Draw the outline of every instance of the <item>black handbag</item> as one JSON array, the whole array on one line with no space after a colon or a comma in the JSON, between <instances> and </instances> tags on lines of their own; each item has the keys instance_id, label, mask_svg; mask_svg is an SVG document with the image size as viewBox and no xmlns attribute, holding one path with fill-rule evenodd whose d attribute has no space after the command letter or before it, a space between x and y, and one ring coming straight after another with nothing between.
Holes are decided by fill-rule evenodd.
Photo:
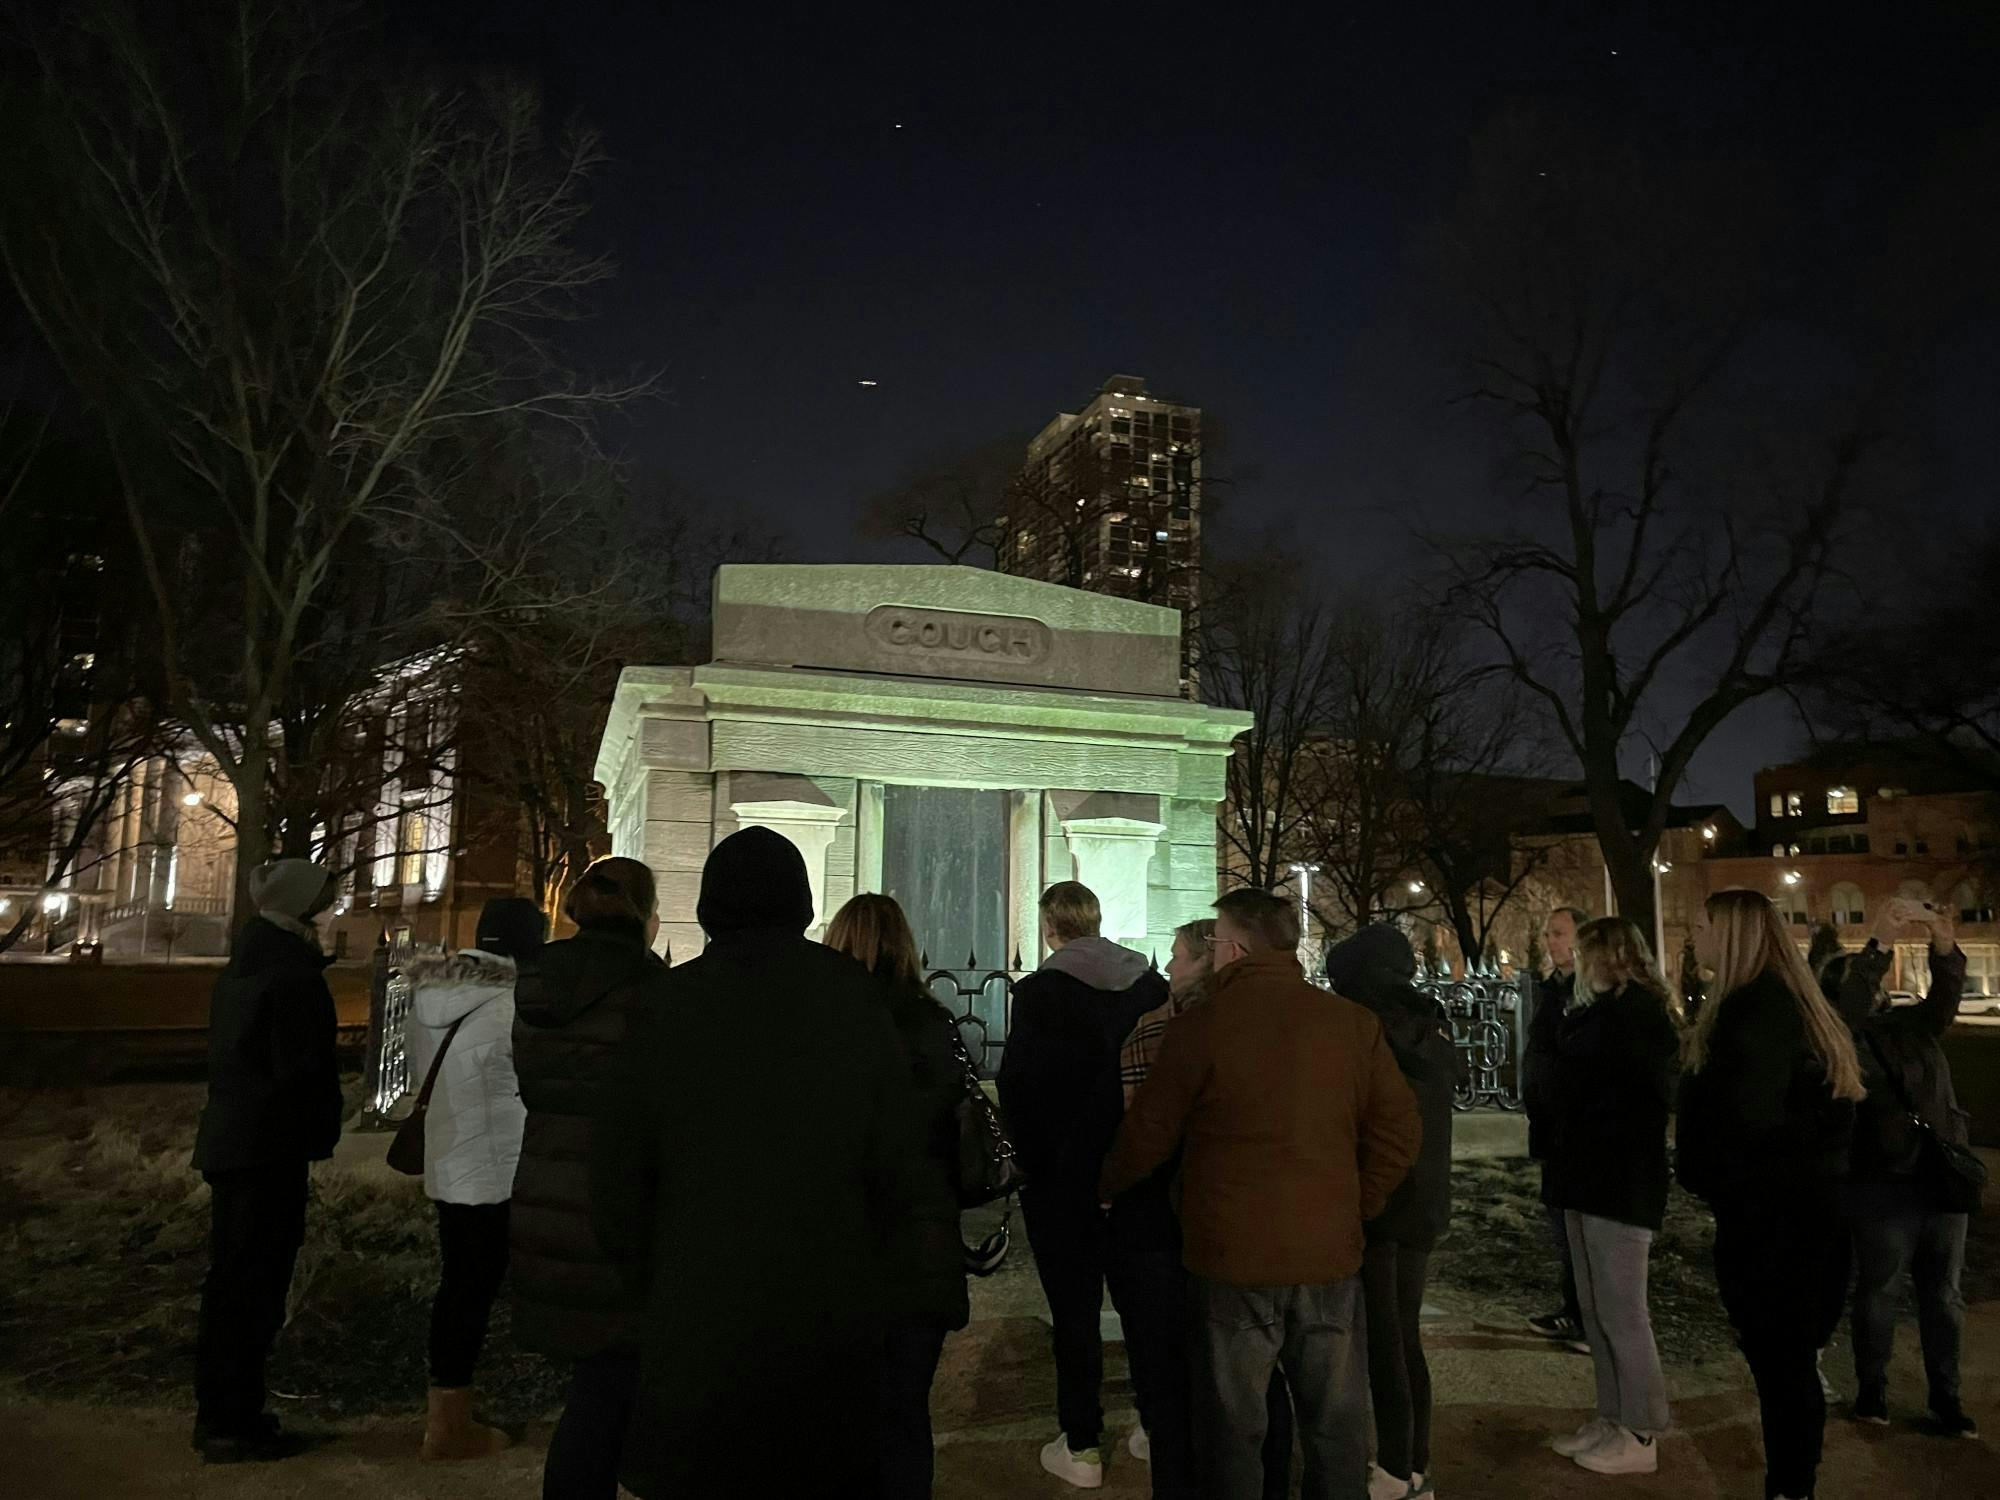
<instances>
[{"instance_id":1,"label":"black handbag","mask_svg":"<svg viewBox=\"0 0 2000 1500\"><path fill-rule=\"evenodd\" d=\"M957 1193L961 1209L981 1206L1010 1195L1020 1188L1025 1178L998 1106L986 1093L956 1025L952 1025L953 1049L962 1073L962 1096L957 1106L958 1150Z\"/></svg>"},{"instance_id":2,"label":"black handbag","mask_svg":"<svg viewBox=\"0 0 2000 1500\"><path fill-rule=\"evenodd\" d=\"M433 1058L411 1114L401 1123L391 1140L385 1159L392 1170L408 1176L422 1176L425 1169L425 1122L434 1087L451 1042L466 1018L461 1016L448 1030Z\"/></svg>"},{"instance_id":3,"label":"black handbag","mask_svg":"<svg viewBox=\"0 0 2000 1500\"><path fill-rule=\"evenodd\" d=\"M1911 1125L1917 1130L1919 1141L1919 1178L1940 1197L1947 1212L1974 1214L1980 1212L1988 1174L1985 1165L1973 1151L1943 1137L1913 1105L1896 1070L1891 1067L1874 1034L1866 1037Z\"/></svg>"}]
</instances>

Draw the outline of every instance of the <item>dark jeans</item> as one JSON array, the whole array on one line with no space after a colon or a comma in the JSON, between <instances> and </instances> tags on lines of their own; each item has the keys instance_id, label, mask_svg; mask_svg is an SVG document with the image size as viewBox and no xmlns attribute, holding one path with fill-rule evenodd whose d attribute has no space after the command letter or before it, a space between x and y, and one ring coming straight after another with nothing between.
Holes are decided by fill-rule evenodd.
<instances>
[{"instance_id":1,"label":"dark jeans","mask_svg":"<svg viewBox=\"0 0 2000 1500\"><path fill-rule=\"evenodd\" d=\"M1560 1267L1561 1309L1564 1316L1580 1325L1582 1316L1572 1251L1568 1235L1566 1210L1544 1204L1544 1210L1556 1249Z\"/></svg>"},{"instance_id":2,"label":"dark jeans","mask_svg":"<svg viewBox=\"0 0 2000 1500\"><path fill-rule=\"evenodd\" d=\"M880 1500L930 1500L933 1491L934 1447L928 1400L947 1332L941 1325L916 1322L896 1322L888 1329L880 1385Z\"/></svg>"},{"instance_id":3,"label":"dark jeans","mask_svg":"<svg viewBox=\"0 0 2000 1500\"><path fill-rule=\"evenodd\" d=\"M1766 1455L1766 1496L1804 1497L1813 1494L1823 1443L1826 1404L1818 1373L1818 1354L1837 1328L1846 1293L1851 1248L1847 1227L1829 1203L1772 1202L1754 1207L1732 1206L1716 1208L1715 1262L1719 1292L1757 1386Z\"/></svg>"},{"instance_id":4,"label":"dark jeans","mask_svg":"<svg viewBox=\"0 0 2000 1500\"><path fill-rule=\"evenodd\" d=\"M442 1267L439 1285L432 1304L429 1341L430 1384L449 1389L470 1386L489 1323L491 1310L506 1273L509 1244L509 1202L471 1205L436 1202Z\"/></svg>"},{"instance_id":5,"label":"dark jeans","mask_svg":"<svg viewBox=\"0 0 2000 1500\"><path fill-rule=\"evenodd\" d=\"M1137 1402L1150 1442L1151 1489L1155 1500L1192 1500L1199 1493L1194 1452L1192 1382L1187 1311L1187 1279L1177 1247L1126 1245L1114 1226L1109 1274L1113 1297L1119 1309Z\"/></svg>"},{"instance_id":6,"label":"dark jeans","mask_svg":"<svg viewBox=\"0 0 2000 1500\"><path fill-rule=\"evenodd\" d=\"M1263 1500L1290 1500L1291 1464L1295 1427L1290 1395L1282 1369L1274 1367L1266 1396L1267 1428L1261 1455L1264 1476Z\"/></svg>"},{"instance_id":7,"label":"dark jeans","mask_svg":"<svg viewBox=\"0 0 2000 1500\"><path fill-rule=\"evenodd\" d=\"M1367 1246L1362 1275L1366 1319L1369 1378L1375 1415L1377 1463L1391 1475L1401 1479L1429 1469L1432 1406L1431 1378L1421 1339L1421 1314L1428 1267L1428 1251L1383 1242Z\"/></svg>"},{"instance_id":8,"label":"dark jeans","mask_svg":"<svg viewBox=\"0 0 2000 1500\"><path fill-rule=\"evenodd\" d=\"M1101 1443L1103 1358L1100 1317L1106 1289L1110 1242L1104 1214L1088 1196L1036 1194L1031 1188L1022 1195L1023 1218L1051 1317L1053 1354L1056 1367L1058 1417L1072 1451L1095 1447ZM1118 1285L1111 1286L1113 1303L1121 1312Z\"/></svg>"},{"instance_id":9,"label":"dark jeans","mask_svg":"<svg viewBox=\"0 0 2000 1500\"><path fill-rule=\"evenodd\" d=\"M561 1417L550 1440L544 1468L543 1500L617 1500L619 1465L635 1397L639 1368L638 1351L615 1348L574 1362Z\"/></svg>"},{"instance_id":10,"label":"dark jeans","mask_svg":"<svg viewBox=\"0 0 2000 1500\"><path fill-rule=\"evenodd\" d=\"M296 1256L303 1242L308 1191L308 1165L302 1161L204 1174L211 1189L210 1265L203 1283L196 1354L197 1431L214 1436L246 1436L257 1430L266 1400L265 1368L271 1347L283 1324Z\"/></svg>"},{"instance_id":11,"label":"dark jeans","mask_svg":"<svg viewBox=\"0 0 2000 1500\"><path fill-rule=\"evenodd\" d=\"M1195 1348L1197 1402L1203 1423L1197 1439L1209 1500L1263 1500L1267 1479L1266 1446L1273 1371L1282 1368L1291 1399L1304 1459L1303 1500L1364 1500L1368 1482L1367 1399L1360 1278L1323 1286L1237 1287L1193 1277L1193 1300L1198 1320Z\"/></svg>"},{"instance_id":12,"label":"dark jeans","mask_svg":"<svg viewBox=\"0 0 2000 1500\"><path fill-rule=\"evenodd\" d=\"M1920 1336L1932 1408L1955 1405L1960 1397L1960 1355L1966 1306L1961 1288L1968 1228L1966 1214L1919 1213L1889 1217L1858 1218L1852 1222L1857 1271L1852 1320L1858 1382L1862 1390L1880 1392L1886 1387L1903 1276L1913 1276L1918 1306Z\"/></svg>"}]
</instances>

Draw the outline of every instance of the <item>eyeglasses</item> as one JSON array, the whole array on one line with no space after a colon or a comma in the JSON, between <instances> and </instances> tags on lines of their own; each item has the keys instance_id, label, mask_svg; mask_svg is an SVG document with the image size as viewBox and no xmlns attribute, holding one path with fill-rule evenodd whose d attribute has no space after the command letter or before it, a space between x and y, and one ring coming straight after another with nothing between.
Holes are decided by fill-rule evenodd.
<instances>
[{"instance_id":1,"label":"eyeglasses","mask_svg":"<svg viewBox=\"0 0 2000 1500\"><path fill-rule=\"evenodd\" d=\"M1212 950L1223 944L1227 944L1241 949L1244 945L1236 939L1218 936L1211 936L1204 939L1205 945Z\"/></svg>"}]
</instances>

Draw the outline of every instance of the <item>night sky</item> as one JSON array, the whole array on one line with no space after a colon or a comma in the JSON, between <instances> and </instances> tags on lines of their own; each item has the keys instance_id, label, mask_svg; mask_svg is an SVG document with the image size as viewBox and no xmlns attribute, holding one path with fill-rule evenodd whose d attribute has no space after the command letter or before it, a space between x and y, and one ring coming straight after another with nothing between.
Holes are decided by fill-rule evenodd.
<instances>
[{"instance_id":1,"label":"night sky","mask_svg":"<svg viewBox=\"0 0 2000 1500\"><path fill-rule=\"evenodd\" d=\"M601 130L613 160L600 176L590 231L620 266L596 320L576 333L579 359L606 372L659 369L668 396L636 414L625 440L643 493L688 495L784 533L788 554L810 561L905 556L857 534L858 504L927 457L1036 428L1116 372L1134 372L1223 425L1231 484L1210 529L1215 544L1283 523L1343 584L1373 576L1408 552L1407 514L1449 515L1484 461L1442 421L1450 381L1410 331L1422 312L1411 250L1457 191L1469 133L1506 103L1532 98L1668 150L1747 156L1772 165L1797 198L1796 240L1807 280L1947 148L1992 115L2000 66L2000 8L1978 3L1904 8L1558 5L1369 7L1349 21L1308 21L1309 8L930 7L875 20L854 7L671 7L600 0L425 0L397 22L443 58L510 68L537 80L555 109ZM1951 515L1990 505L2000 461L2000 337L1983 321L1937 351L1932 504ZM1749 769L1792 748L1783 712L1743 719L1699 761L1689 797L1747 803Z\"/></svg>"}]
</instances>

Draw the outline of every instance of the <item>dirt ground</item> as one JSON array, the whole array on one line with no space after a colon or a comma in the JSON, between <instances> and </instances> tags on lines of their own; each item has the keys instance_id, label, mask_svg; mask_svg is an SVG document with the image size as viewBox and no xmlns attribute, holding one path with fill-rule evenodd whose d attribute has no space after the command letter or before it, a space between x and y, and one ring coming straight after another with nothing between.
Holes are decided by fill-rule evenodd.
<instances>
[{"instance_id":1,"label":"dirt ground","mask_svg":"<svg viewBox=\"0 0 2000 1500\"><path fill-rule=\"evenodd\" d=\"M503 1306L482 1372L486 1408L523 1439L508 1454L475 1465L435 1466L416 1461L424 1315L436 1268L428 1214L414 1185L374 1171L373 1141L352 1141L354 1164L327 1167L317 1185L314 1238L302 1260L293 1318L273 1362L274 1393L289 1422L326 1439L313 1453L280 1465L203 1469L187 1445L189 1345L205 1230L205 1190L186 1173L186 1144L198 1087L159 1084L1 1095L0 1100L0 1500L222 1500L298 1496L381 1500L533 1496L560 1384L553 1370L510 1346ZM1680 1202L1656 1258L1655 1301L1679 1430L1666 1439L1658 1477L1605 1482L1553 1457L1543 1444L1582 1420L1591 1397L1590 1363L1521 1332L1519 1314L1544 1305L1553 1282L1529 1168L1508 1161L1460 1164L1458 1227L1435 1269L1429 1336L1437 1395L1436 1475L1441 1496L1536 1500L1615 1494L1693 1500L1761 1495L1759 1447L1747 1372L1717 1330L1703 1216ZM1038 1469L1035 1451L1053 1432L1053 1376L1039 1287L1019 1233L1015 1253L999 1276L974 1284L974 1325L950 1339L933 1398L941 1500L1068 1494ZM1908 1406L1923 1390L1912 1328L1901 1337L1894 1394L1906 1407L1888 1431L1832 1423L1821 1500L2000 1498L2000 1453L1983 1442L1940 1442L1918 1432ZM1978 1226L1966 1355L1967 1404L2000 1436L2000 1223ZM1108 1350L1106 1406L1120 1434L1134 1421L1121 1347ZM1146 1494L1146 1468L1115 1447L1107 1472L1107 1493ZM1827 1366L1839 1386L1852 1379L1843 1347ZM784 1415L772 1413L772 1440L783 1441Z\"/></svg>"}]
</instances>

